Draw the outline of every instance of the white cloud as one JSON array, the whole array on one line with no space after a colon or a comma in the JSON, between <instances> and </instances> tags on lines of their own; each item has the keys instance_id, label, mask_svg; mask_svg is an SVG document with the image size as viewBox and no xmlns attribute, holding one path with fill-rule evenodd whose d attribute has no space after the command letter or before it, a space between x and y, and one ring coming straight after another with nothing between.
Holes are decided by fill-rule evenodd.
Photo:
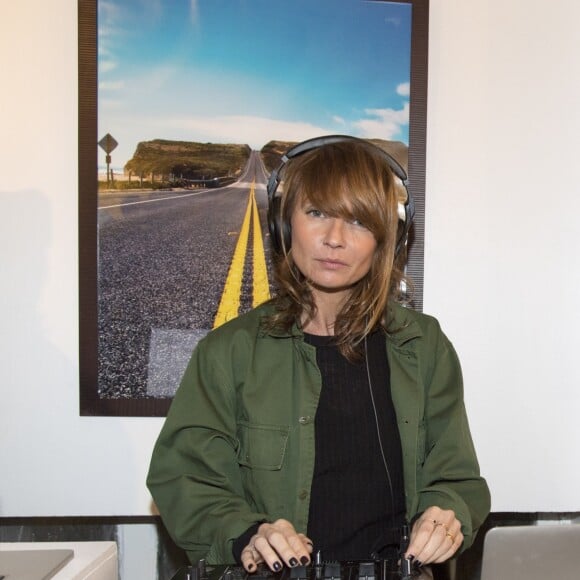
<instances>
[{"instance_id":1,"label":"white cloud","mask_svg":"<svg viewBox=\"0 0 580 580\"><path fill-rule=\"evenodd\" d=\"M120 100L116 99L106 98L99 98L99 108L102 110L106 110L108 111L113 109L117 109L119 110L123 108L124 102Z\"/></svg>"},{"instance_id":2,"label":"white cloud","mask_svg":"<svg viewBox=\"0 0 580 580\"><path fill-rule=\"evenodd\" d=\"M190 18L191 22L195 27L199 22L199 18L198 1L196 0L190 0Z\"/></svg>"},{"instance_id":3,"label":"white cloud","mask_svg":"<svg viewBox=\"0 0 580 580\"><path fill-rule=\"evenodd\" d=\"M99 23L98 34L98 66L99 74L105 74L117 68L118 64L115 48L116 39L123 34L122 30L118 27L118 23L122 18L122 10L120 6L114 2L99 0L99 12L98 19Z\"/></svg>"},{"instance_id":4,"label":"white cloud","mask_svg":"<svg viewBox=\"0 0 580 580\"><path fill-rule=\"evenodd\" d=\"M169 131L174 134L171 138L178 138L195 141L246 143L252 147L258 149L271 140L300 141L308 138L330 133L329 129L303 122L291 122L262 117L237 115L230 116L225 115L209 117L188 117L169 119L159 119L159 125L166 135Z\"/></svg>"},{"instance_id":5,"label":"white cloud","mask_svg":"<svg viewBox=\"0 0 580 580\"><path fill-rule=\"evenodd\" d=\"M107 57L109 58L113 56L113 53L105 46L103 46L103 43L99 42L98 53L99 58L103 58Z\"/></svg>"},{"instance_id":6,"label":"white cloud","mask_svg":"<svg viewBox=\"0 0 580 580\"><path fill-rule=\"evenodd\" d=\"M109 1L105 0L100 0L98 5L99 15L99 20L102 22L108 19L116 19L121 11L119 6L114 2Z\"/></svg>"},{"instance_id":7,"label":"white cloud","mask_svg":"<svg viewBox=\"0 0 580 580\"><path fill-rule=\"evenodd\" d=\"M370 118L360 119L352 124L360 131L362 137L387 139L388 140L400 138L402 127L407 126L409 122L409 103L407 102L401 110L387 109L369 109L365 110L365 114Z\"/></svg>"},{"instance_id":8,"label":"white cloud","mask_svg":"<svg viewBox=\"0 0 580 580\"><path fill-rule=\"evenodd\" d=\"M108 91L117 91L122 90L126 87L124 81L100 81L99 84L99 90Z\"/></svg>"},{"instance_id":9,"label":"white cloud","mask_svg":"<svg viewBox=\"0 0 580 580\"><path fill-rule=\"evenodd\" d=\"M99 72L101 73L105 73L109 72L113 70L117 67L117 63L115 61L111 60L101 60L98 64Z\"/></svg>"},{"instance_id":10,"label":"white cloud","mask_svg":"<svg viewBox=\"0 0 580 580\"><path fill-rule=\"evenodd\" d=\"M99 43L101 43L103 39L118 35L119 32L115 24L119 22L122 16L122 11L119 5L112 2L103 1L99 1L98 26Z\"/></svg>"},{"instance_id":11,"label":"white cloud","mask_svg":"<svg viewBox=\"0 0 580 580\"><path fill-rule=\"evenodd\" d=\"M398 85L396 89L397 94L401 96L408 97L410 94L410 84L409 82L405 82Z\"/></svg>"}]
</instances>

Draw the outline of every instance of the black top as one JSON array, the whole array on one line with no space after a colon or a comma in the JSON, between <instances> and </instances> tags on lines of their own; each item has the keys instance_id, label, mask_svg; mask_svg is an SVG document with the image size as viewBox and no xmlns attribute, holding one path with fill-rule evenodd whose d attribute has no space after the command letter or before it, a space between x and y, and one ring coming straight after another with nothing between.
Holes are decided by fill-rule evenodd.
<instances>
[{"instance_id":1,"label":"black top","mask_svg":"<svg viewBox=\"0 0 580 580\"><path fill-rule=\"evenodd\" d=\"M322 390L315 420L315 460L307 535L313 540L315 552L320 549L325 560L366 559L381 551L386 544L399 543L398 532L405 519L405 509L401 444L390 390L388 362L383 331L377 331L367 338L368 370L366 362L350 363L333 343L333 338L305 334L306 341L316 347L317 361L322 377ZM378 438L377 421L379 425L382 448Z\"/></svg>"}]
</instances>

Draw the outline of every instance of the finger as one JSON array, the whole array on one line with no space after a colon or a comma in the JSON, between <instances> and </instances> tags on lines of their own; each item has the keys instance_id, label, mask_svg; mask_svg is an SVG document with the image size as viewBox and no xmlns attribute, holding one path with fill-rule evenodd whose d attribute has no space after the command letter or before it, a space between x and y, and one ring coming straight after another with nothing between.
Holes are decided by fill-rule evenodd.
<instances>
[{"instance_id":1,"label":"finger","mask_svg":"<svg viewBox=\"0 0 580 580\"><path fill-rule=\"evenodd\" d=\"M258 564L263 561L261 557L255 549L253 545L250 544L244 548L241 553L241 563L245 570L251 573L256 571Z\"/></svg>"},{"instance_id":2,"label":"finger","mask_svg":"<svg viewBox=\"0 0 580 580\"><path fill-rule=\"evenodd\" d=\"M406 554L408 558L411 554L418 561L424 564L432 562L437 558L441 558L449 549L449 544L448 537L455 538L460 531L460 523L455 517L453 510L443 510L435 505L426 510L414 524L411 532L410 541Z\"/></svg>"},{"instance_id":3,"label":"finger","mask_svg":"<svg viewBox=\"0 0 580 580\"><path fill-rule=\"evenodd\" d=\"M444 562L453 556L458 550L463 542L464 536L459 530L456 536L450 532L446 532L446 538L443 544L441 544L440 548L433 556L432 563L440 563Z\"/></svg>"},{"instance_id":4,"label":"finger","mask_svg":"<svg viewBox=\"0 0 580 580\"><path fill-rule=\"evenodd\" d=\"M288 542L295 555L296 558L301 565L305 565L309 564L311 559L310 556L312 548L312 544L308 545L307 540L303 534L298 534L288 538Z\"/></svg>"},{"instance_id":5,"label":"finger","mask_svg":"<svg viewBox=\"0 0 580 580\"><path fill-rule=\"evenodd\" d=\"M259 528L259 533L265 537L270 545L283 561L290 567L294 567L300 564L307 565L310 561L310 555L313 549L312 542L304 533L297 533L293 525L288 520L280 519L269 525L264 525Z\"/></svg>"},{"instance_id":6,"label":"finger","mask_svg":"<svg viewBox=\"0 0 580 580\"><path fill-rule=\"evenodd\" d=\"M302 533L297 533L293 525L287 520L280 519L272 523L265 523L260 526L257 533L253 536L250 542L263 560L274 571L279 571L284 563L293 568L299 564L307 565L310 561L310 555L313 550L312 541Z\"/></svg>"},{"instance_id":7,"label":"finger","mask_svg":"<svg viewBox=\"0 0 580 580\"><path fill-rule=\"evenodd\" d=\"M308 557L311 562L311 556L314 550L313 542L307 536L303 534L298 534L307 550Z\"/></svg>"},{"instance_id":8,"label":"finger","mask_svg":"<svg viewBox=\"0 0 580 580\"><path fill-rule=\"evenodd\" d=\"M431 562L440 562L444 561L453 555L460 547L464 538L461 532L461 524L454 516L452 520L449 524L442 523L440 527L444 532L444 536L442 536L441 531L437 529L433 535L440 539L440 543L439 548L433 553Z\"/></svg>"},{"instance_id":9,"label":"finger","mask_svg":"<svg viewBox=\"0 0 580 580\"><path fill-rule=\"evenodd\" d=\"M416 557L422 564L437 563L443 562L453 555L459 548L463 540L463 536L459 529L454 535L450 530L460 526L453 525L450 529L447 525L443 525L434 526L434 530L429 540L422 550Z\"/></svg>"},{"instance_id":10,"label":"finger","mask_svg":"<svg viewBox=\"0 0 580 580\"><path fill-rule=\"evenodd\" d=\"M301 533L298 536L306 547L307 551L311 554L313 551L313 542L305 534Z\"/></svg>"},{"instance_id":11,"label":"finger","mask_svg":"<svg viewBox=\"0 0 580 580\"><path fill-rule=\"evenodd\" d=\"M275 572L279 572L283 566L281 558L277 550L273 547L268 539L262 535L258 535L253 542L255 549L262 561L266 563L271 570Z\"/></svg>"},{"instance_id":12,"label":"finger","mask_svg":"<svg viewBox=\"0 0 580 580\"><path fill-rule=\"evenodd\" d=\"M432 537L431 537L427 543L423 546L421 550L416 550L415 559L419 565L423 565L431 563L440 545L438 540Z\"/></svg>"},{"instance_id":13,"label":"finger","mask_svg":"<svg viewBox=\"0 0 580 580\"><path fill-rule=\"evenodd\" d=\"M294 567L303 561L308 562L310 558L309 553L293 528L281 531L275 530L268 534L268 541L270 545L285 563L290 567Z\"/></svg>"},{"instance_id":14,"label":"finger","mask_svg":"<svg viewBox=\"0 0 580 580\"><path fill-rule=\"evenodd\" d=\"M411 531L409 544L405 554L406 558L412 556L418 560L419 555L423 553L433 533L435 521L421 516L415 523Z\"/></svg>"}]
</instances>

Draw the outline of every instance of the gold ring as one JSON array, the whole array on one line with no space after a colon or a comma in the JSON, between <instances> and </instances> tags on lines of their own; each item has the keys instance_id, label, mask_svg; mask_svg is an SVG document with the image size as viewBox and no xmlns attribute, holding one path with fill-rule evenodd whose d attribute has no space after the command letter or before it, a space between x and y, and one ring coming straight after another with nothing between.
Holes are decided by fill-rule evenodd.
<instances>
[{"instance_id":1,"label":"gold ring","mask_svg":"<svg viewBox=\"0 0 580 580\"><path fill-rule=\"evenodd\" d=\"M437 520L433 520L434 527L443 526L447 533L448 531L449 533L449 528L446 524L442 522L438 522Z\"/></svg>"},{"instance_id":2,"label":"gold ring","mask_svg":"<svg viewBox=\"0 0 580 580\"><path fill-rule=\"evenodd\" d=\"M453 543L455 539L455 536L448 531L446 532L446 536L450 538Z\"/></svg>"}]
</instances>

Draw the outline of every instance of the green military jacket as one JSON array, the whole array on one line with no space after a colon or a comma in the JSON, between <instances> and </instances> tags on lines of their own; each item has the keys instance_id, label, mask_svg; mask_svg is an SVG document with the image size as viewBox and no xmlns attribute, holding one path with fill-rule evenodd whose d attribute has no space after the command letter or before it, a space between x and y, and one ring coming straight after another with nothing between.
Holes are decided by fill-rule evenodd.
<instances>
[{"instance_id":1,"label":"green military jacket","mask_svg":"<svg viewBox=\"0 0 580 580\"><path fill-rule=\"evenodd\" d=\"M298 531L307 532L310 490L314 467L314 420L322 384L314 347L304 342L303 333L296 327L290 333L264 331L259 321L271 306L264 305L210 332L196 347L154 448L147 483L169 533L193 561L204 558L210 563L232 563L232 542L255 522L284 518L292 522ZM434 318L394 304L389 308L392 315L385 345L389 361L391 390L402 444L406 505L409 519L433 505L454 510L465 538L462 550L472 544L476 531L489 512L490 498L485 480L481 478L465 412L461 372L456 353Z\"/></svg>"}]
</instances>

